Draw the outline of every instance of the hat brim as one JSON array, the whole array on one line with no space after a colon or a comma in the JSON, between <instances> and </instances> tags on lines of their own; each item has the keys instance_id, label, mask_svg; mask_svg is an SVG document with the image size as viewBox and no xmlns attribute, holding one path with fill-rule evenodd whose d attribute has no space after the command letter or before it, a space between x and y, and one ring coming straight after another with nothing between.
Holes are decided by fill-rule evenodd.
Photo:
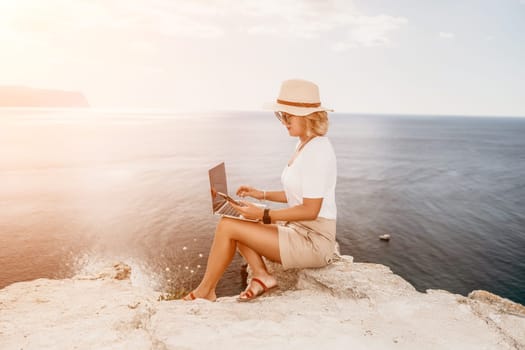
<instances>
[{"instance_id":1,"label":"hat brim","mask_svg":"<svg viewBox=\"0 0 525 350\"><path fill-rule=\"evenodd\" d=\"M281 104L273 102L274 103L269 103L265 103L263 106L264 109L269 110L283 112L291 114L297 116L305 116L315 112L324 111L328 112L332 112L335 110L321 106L319 107L298 107Z\"/></svg>"}]
</instances>

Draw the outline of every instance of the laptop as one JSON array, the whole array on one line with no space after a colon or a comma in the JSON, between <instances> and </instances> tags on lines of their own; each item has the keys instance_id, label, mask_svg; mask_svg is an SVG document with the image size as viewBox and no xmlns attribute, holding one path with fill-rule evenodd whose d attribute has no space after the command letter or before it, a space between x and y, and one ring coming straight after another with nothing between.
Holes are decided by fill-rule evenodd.
<instances>
[{"instance_id":1,"label":"laptop","mask_svg":"<svg viewBox=\"0 0 525 350\"><path fill-rule=\"evenodd\" d=\"M220 193L228 195L226 174L224 161L209 170L210 189L212 201L212 206L213 214L221 216L246 221L257 222L260 220L252 219L248 219L239 214L224 197L217 194Z\"/></svg>"}]
</instances>

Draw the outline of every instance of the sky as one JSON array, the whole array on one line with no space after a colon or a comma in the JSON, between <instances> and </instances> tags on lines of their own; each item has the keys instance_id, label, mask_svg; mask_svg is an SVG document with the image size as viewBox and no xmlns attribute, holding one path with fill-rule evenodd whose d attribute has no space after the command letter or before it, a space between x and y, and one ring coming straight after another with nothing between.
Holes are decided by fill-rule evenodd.
<instances>
[{"instance_id":1,"label":"sky","mask_svg":"<svg viewBox=\"0 0 525 350\"><path fill-rule=\"evenodd\" d=\"M276 99L281 81L299 77L319 84L322 104L344 113L368 113L525 116L525 0L332 0L192 0L0 0L0 84L82 91L92 107L119 109L156 109L180 111L241 110L260 110L262 105Z\"/></svg>"}]
</instances>

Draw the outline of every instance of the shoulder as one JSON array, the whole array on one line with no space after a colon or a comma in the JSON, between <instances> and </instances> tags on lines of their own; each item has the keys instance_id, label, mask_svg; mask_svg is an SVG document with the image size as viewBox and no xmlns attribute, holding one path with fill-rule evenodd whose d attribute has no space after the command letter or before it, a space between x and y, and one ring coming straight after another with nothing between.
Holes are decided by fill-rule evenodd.
<instances>
[{"instance_id":1,"label":"shoulder","mask_svg":"<svg viewBox=\"0 0 525 350\"><path fill-rule=\"evenodd\" d=\"M321 161L324 162L332 160L332 158L335 158L335 153L331 143L328 138L323 136L324 137L317 137L311 140L309 144L305 148L305 158L309 161L313 161L317 162Z\"/></svg>"},{"instance_id":2,"label":"shoulder","mask_svg":"<svg viewBox=\"0 0 525 350\"><path fill-rule=\"evenodd\" d=\"M331 143L328 137L324 136L319 136L317 137L316 137L310 141L311 145L310 149L320 151L333 151L333 148Z\"/></svg>"},{"instance_id":3,"label":"shoulder","mask_svg":"<svg viewBox=\"0 0 525 350\"><path fill-rule=\"evenodd\" d=\"M330 139L326 136L318 136L312 139L312 140L314 144L325 145L329 145L331 144Z\"/></svg>"}]
</instances>

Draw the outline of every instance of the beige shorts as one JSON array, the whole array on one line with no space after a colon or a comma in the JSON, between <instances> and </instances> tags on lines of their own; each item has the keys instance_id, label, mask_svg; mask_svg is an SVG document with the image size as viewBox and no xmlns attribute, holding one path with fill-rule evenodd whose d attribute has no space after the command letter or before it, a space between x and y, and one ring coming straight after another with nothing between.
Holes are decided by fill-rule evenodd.
<instances>
[{"instance_id":1,"label":"beige shorts","mask_svg":"<svg viewBox=\"0 0 525 350\"><path fill-rule=\"evenodd\" d=\"M309 221L287 222L279 223L278 226L280 255L282 264L284 269L297 268L313 268L326 266L332 262L336 253L335 243L336 229L336 220L328 219L319 217L315 220Z\"/></svg>"}]
</instances>

